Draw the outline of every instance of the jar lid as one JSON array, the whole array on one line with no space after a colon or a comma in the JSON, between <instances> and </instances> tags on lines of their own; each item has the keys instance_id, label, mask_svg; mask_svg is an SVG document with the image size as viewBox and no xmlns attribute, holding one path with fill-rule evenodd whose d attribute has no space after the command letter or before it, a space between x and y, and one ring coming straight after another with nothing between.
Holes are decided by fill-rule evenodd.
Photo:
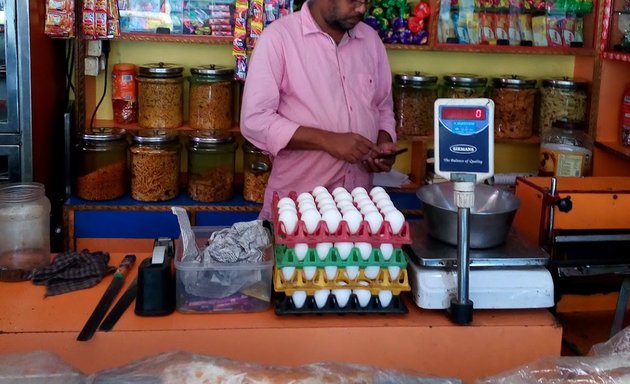
<instances>
[{"instance_id":1,"label":"jar lid","mask_svg":"<svg viewBox=\"0 0 630 384\"><path fill-rule=\"evenodd\" d=\"M565 130L585 130L586 126L586 125L584 121L576 120L564 119L560 119L552 122L552 126L553 128L557 128Z\"/></svg>"},{"instance_id":2,"label":"jar lid","mask_svg":"<svg viewBox=\"0 0 630 384\"><path fill-rule=\"evenodd\" d=\"M96 128L92 128L87 130L81 135L82 139L86 140L101 141L110 141L117 140L123 138L126 132L124 129L120 129L111 127L100 127Z\"/></svg>"},{"instance_id":3,"label":"jar lid","mask_svg":"<svg viewBox=\"0 0 630 384\"><path fill-rule=\"evenodd\" d=\"M433 83L437 83L439 77L418 71L414 72L407 72L399 73L395 74L395 81L402 84L412 84Z\"/></svg>"},{"instance_id":4,"label":"jar lid","mask_svg":"<svg viewBox=\"0 0 630 384\"><path fill-rule=\"evenodd\" d=\"M148 129L144 130L141 130L134 133L133 138L134 141L140 143L153 143L168 142L176 140L178 136L175 134L163 129Z\"/></svg>"},{"instance_id":5,"label":"jar lid","mask_svg":"<svg viewBox=\"0 0 630 384\"><path fill-rule=\"evenodd\" d=\"M495 87L506 87L529 88L534 88L536 85L536 79L530 79L517 75L504 75L500 77L495 77L491 79Z\"/></svg>"},{"instance_id":6,"label":"jar lid","mask_svg":"<svg viewBox=\"0 0 630 384\"><path fill-rule=\"evenodd\" d=\"M234 141L234 137L231 132L211 131L196 131L190 134L191 139L194 143L215 144L225 143L229 143Z\"/></svg>"},{"instance_id":7,"label":"jar lid","mask_svg":"<svg viewBox=\"0 0 630 384\"><path fill-rule=\"evenodd\" d=\"M563 88L568 89L585 89L588 85L588 81L579 79L574 79L567 77L556 77L542 80L543 87Z\"/></svg>"},{"instance_id":8,"label":"jar lid","mask_svg":"<svg viewBox=\"0 0 630 384\"><path fill-rule=\"evenodd\" d=\"M195 75L208 76L230 76L234 74L234 68L212 64L204 65L191 68L190 69L191 74Z\"/></svg>"},{"instance_id":9,"label":"jar lid","mask_svg":"<svg viewBox=\"0 0 630 384\"><path fill-rule=\"evenodd\" d=\"M155 77L176 77L181 75L183 71L183 67L177 64L158 62L160 63L153 63L145 64L139 67L138 73L142 76Z\"/></svg>"},{"instance_id":10,"label":"jar lid","mask_svg":"<svg viewBox=\"0 0 630 384\"><path fill-rule=\"evenodd\" d=\"M459 73L461 74L455 74L444 76L444 79L447 84L454 85L485 85L487 82L487 78L472 74Z\"/></svg>"}]
</instances>

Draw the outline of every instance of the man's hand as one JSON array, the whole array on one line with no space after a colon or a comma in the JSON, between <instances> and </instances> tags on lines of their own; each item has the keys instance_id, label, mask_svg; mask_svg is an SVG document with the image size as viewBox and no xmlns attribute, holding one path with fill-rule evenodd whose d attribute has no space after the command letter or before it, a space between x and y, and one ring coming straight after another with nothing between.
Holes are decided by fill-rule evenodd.
<instances>
[{"instance_id":1,"label":"man's hand","mask_svg":"<svg viewBox=\"0 0 630 384\"><path fill-rule=\"evenodd\" d=\"M379 155L392 153L398 150L398 148L395 143L389 142L383 142L378 145L377 151L371 153L369 157L362 162L365 168L370 172L386 172L390 171L392 167L395 162L395 157L385 158L378 158Z\"/></svg>"},{"instance_id":2,"label":"man's hand","mask_svg":"<svg viewBox=\"0 0 630 384\"><path fill-rule=\"evenodd\" d=\"M367 158L379 150L378 146L363 136L355 133L335 133L333 137L326 143L325 150L333 157L352 163L357 163Z\"/></svg>"}]
</instances>

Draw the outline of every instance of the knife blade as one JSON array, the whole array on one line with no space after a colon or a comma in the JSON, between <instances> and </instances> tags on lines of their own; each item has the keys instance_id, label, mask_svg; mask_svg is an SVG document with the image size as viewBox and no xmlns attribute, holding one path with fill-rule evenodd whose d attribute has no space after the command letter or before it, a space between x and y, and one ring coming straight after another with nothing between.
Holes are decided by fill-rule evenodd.
<instances>
[{"instance_id":1,"label":"knife blade","mask_svg":"<svg viewBox=\"0 0 630 384\"><path fill-rule=\"evenodd\" d=\"M78 341L86 341L91 339L113 301L123 285L125 276L136 259L136 255L126 255L119 265L110 284L81 331L77 338Z\"/></svg>"},{"instance_id":2,"label":"knife blade","mask_svg":"<svg viewBox=\"0 0 630 384\"><path fill-rule=\"evenodd\" d=\"M137 294L137 278L135 278L131 283L127 289L117 302L109 313L105 318L98 328L101 331L110 331L122 315L136 298Z\"/></svg>"}]
</instances>

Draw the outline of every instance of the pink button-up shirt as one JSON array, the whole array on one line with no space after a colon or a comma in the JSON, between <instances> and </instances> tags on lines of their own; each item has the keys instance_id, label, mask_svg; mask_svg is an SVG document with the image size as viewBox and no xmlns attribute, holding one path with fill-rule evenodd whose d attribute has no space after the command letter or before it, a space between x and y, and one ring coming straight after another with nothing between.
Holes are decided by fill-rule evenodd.
<instances>
[{"instance_id":1,"label":"pink button-up shirt","mask_svg":"<svg viewBox=\"0 0 630 384\"><path fill-rule=\"evenodd\" d=\"M379 129L385 131L396 141L395 124L391 91L391 72L385 49L376 32L364 23L359 23L345 35L339 45L316 25L306 2L300 11L277 20L266 28L259 39L252 55L245 84L241 115L241 132L254 145L270 153L273 158L273 165L267 188L261 218L270 220L272 196L275 191L282 197L293 191L298 193L310 191L319 184L332 190L339 185L349 190L357 186L370 187L373 179L361 164L352 164L335 158L323 151L284 149L299 126L312 127L340 133L351 132L358 133L376 143Z\"/></svg>"}]
</instances>

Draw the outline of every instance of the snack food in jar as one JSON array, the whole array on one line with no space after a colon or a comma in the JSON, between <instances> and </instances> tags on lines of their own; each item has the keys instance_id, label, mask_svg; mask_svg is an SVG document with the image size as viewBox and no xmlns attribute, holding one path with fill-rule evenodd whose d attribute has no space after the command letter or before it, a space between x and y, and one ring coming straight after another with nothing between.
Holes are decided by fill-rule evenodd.
<instances>
[{"instance_id":1,"label":"snack food in jar","mask_svg":"<svg viewBox=\"0 0 630 384\"><path fill-rule=\"evenodd\" d=\"M78 161L75 188L75 194L82 199L95 201L115 199L122 196L126 193L127 179L127 142L124 130L112 128L95 128L85 132L82 136L77 148Z\"/></svg>"},{"instance_id":2,"label":"snack food in jar","mask_svg":"<svg viewBox=\"0 0 630 384\"><path fill-rule=\"evenodd\" d=\"M545 134L551 127L554 121L563 119L575 121L586 121L587 107L587 95L588 81L573 79L566 77L543 79L540 94L539 128L541 135Z\"/></svg>"},{"instance_id":3,"label":"snack food in jar","mask_svg":"<svg viewBox=\"0 0 630 384\"><path fill-rule=\"evenodd\" d=\"M530 79L526 79L516 75L512 75L493 78L492 83L491 97L495 104L494 122L495 138L525 139L533 136L533 126L536 95L536 80Z\"/></svg>"},{"instance_id":4,"label":"snack food in jar","mask_svg":"<svg viewBox=\"0 0 630 384\"><path fill-rule=\"evenodd\" d=\"M433 134L434 128L433 115L434 117L434 103L438 96L437 77L416 71L409 73L399 73L394 76L394 87L393 91L396 126L397 132L402 135L413 135L428 136Z\"/></svg>"},{"instance_id":5,"label":"snack food in jar","mask_svg":"<svg viewBox=\"0 0 630 384\"><path fill-rule=\"evenodd\" d=\"M487 78L471 74L454 74L452 75L444 76L444 84L442 88L442 98L482 98L486 97Z\"/></svg>"},{"instance_id":6,"label":"snack food in jar","mask_svg":"<svg viewBox=\"0 0 630 384\"><path fill-rule=\"evenodd\" d=\"M575 177L584 176L589 176L591 172L593 142L586 132L586 124L580 121L562 120L557 120L552 123L552 127L546 131L541 140L539 175L544 176L571 176Z\"/></svg>"},{"instance_id":7,"label":"snack food in jar","mask_svg":"<svg viewBox=\"0 0 630 384\"><path fill-rule=\"evenodd\" d=\"M195 201L208 202L215 202L227 200L233 197L234 187L235 161L235 153L237 145L232 134L220 131L195 131L191 135L188 147L188 181L187 188L189 197Z\"/></svg>"},{"instance_id":8,"label":"snack food in jar","mask_svg":"<svg viewBox=\"0 0 630 384\"><path fill-rule=\"evenodd\" d=\"M141 130L134 134L133 143L130 148L131 158L131 197L136 200L143 201L163 201L175 198L179 193L180 149L177 135L160 129L153 130Z\"/></svg>"},{"instance_id":9,"label":"snack food in jar","mask_svg":"<svg viewBox=\"0 0 630 384\"><path fill-rule=\"evenodd\" d=\"M136 66L134 64L120 63L122 64L115 64L112 70L112 105L114 122L121 124L133 123L137 121L138 102L137 99Z\"/></svg>"},{"instance_id":10,"label":"snack food in jar","mask_svg":"<svg viewBox=\"0 0 630 384\"><path fill-rule=\"evenodd\" d=\"M194 129L229 130L233 127L234 69L211 64L203 66L195 67L190 69L191 74L190 80L189 96L188 125Z\"/></svg>"},{"instance_id":11,"label":"snack food in jar","mask_svg":"<svg viewBox=\"0 0 630 384\"><path fill-rule=\"evenodd\" d=\"M183 121L183 106L184 102L183 93L183 67L176 64L162 63L144 64L139 67L137 79L138 87L138 123L142 128L163 129L176 128L182 125Z\"/></svg>"},{"instance_id":12,"label":"snack food in jar","mask_svg":"<svg viewBox=\"0 0 630 384\"><path fill-rule=\"evenodd\" d=\"M260 203L264 203L264 195L268 180L271 173L272 163L268 154L247 141L243 145L244 160L243 165L244 180L243 195L244 199L251 202Z\"/></svg>"}]
</instances>

